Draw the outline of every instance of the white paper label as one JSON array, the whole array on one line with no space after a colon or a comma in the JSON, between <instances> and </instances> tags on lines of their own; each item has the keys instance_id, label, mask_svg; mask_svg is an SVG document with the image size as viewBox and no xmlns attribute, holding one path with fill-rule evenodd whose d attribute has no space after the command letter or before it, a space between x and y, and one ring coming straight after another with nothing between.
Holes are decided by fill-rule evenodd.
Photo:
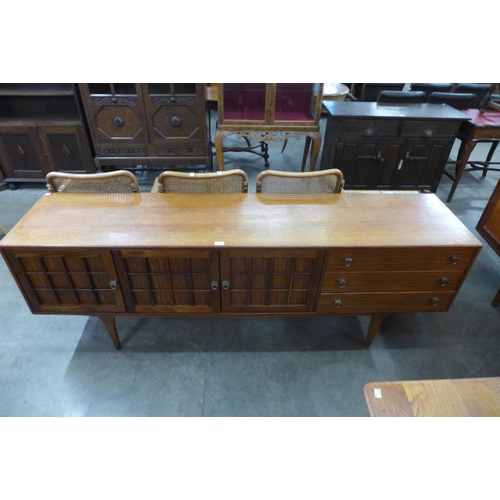
<instances>
[{"instance_id":1,"label":"white paper label","mask_svg":"<svg viewBox=\"0 0 500 500\"><path fill-rule=\"evenodd\" d=\"M216 246L223 246L224 244L224 242L222 241L215 241L214 244Z\"/></svg>"},{"instance_id":2,"label":"white paper label","mask_svg":"<svg viewBox=\"0 0 500 500\"><path fill-rule=\"evenodd\" d=\"M379 388L374 388L374 397L377 398L382 398L382 396L381 389Z\"/></svg>"}]
</instances>

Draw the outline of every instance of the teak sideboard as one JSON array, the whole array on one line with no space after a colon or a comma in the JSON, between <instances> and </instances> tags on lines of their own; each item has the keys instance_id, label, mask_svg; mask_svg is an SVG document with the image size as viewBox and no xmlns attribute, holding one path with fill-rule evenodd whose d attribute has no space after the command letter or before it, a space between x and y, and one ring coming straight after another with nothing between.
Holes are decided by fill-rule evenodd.
<instances>
[{"instance_id":1,"label":"teak sideboard","mask_svg":"<svg viewBox=\"0 0 500 500\"><path fill-rule=\"evenodd\" d=\"M351 194L344 192L332 195L218 194L75 194L53 193L42 197L0 243L2 253L33 313L80 314L97 316L103 321L117 350L121 347L115 323L116 316L175 316L208 317L254 315L372 315L365 344L369 346L384 318L390 313L448 311L482 245L434 194Z\"/></svg>"}]
</instances>

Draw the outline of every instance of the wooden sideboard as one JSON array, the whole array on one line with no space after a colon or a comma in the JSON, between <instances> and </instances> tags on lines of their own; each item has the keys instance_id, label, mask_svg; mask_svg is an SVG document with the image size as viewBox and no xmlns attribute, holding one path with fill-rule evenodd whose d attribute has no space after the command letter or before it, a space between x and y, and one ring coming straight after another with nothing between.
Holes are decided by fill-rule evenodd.
<instances>
[{"instance_id":1,"label":"wooden sideboard","mask_svg":"<svg viewBox=\"0 0 500 500\"><path fill-rule=\"evenodd\" d=\"M344 192L332 195L216 194L45 194L0 243L2 253L33 313L95 315L103 321L116 347L121 347L115 324L116 316L173 316L210 317L252 315L372 315L365 343L370 345L383 319L390 313L444 311L449 310L482 245L434 194L359 194Z\"/></svg>"},{"instance_id":2,"label":"wooden sideboard","mask_svg":"<svg viewBox=\"0 0 500 500\"><path fill-rule=\"evenodd\" d=\"M328 113L321 163L321 169L338 168L344 173L345 189L370 189L425 190L436 191L461 124L469 118L464 114L446 105L434 104L418 104L402 106L382 105L372 102L327 102L322 102Z\"/></svg>"},{"instance_id":3,"label":"wooden sideboard","mask_svg":"<svg viewBox=\"0 0 500 500\"><path fill-rule=\"evenodd\" d=\"M496 253L500 256L500 179L496 185L486 206L477 224L476 229ZM492 302L492 306L496 307L500 302L500 287Z\"/></svg>"}]
</instances>

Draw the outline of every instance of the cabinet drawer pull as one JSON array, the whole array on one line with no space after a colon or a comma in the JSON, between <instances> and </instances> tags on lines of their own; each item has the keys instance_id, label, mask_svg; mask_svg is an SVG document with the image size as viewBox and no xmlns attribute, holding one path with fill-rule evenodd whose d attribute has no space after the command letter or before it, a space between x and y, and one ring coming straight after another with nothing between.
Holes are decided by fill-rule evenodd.
<instances>
[{"instance_id":1,"label":"cabinet drawer pull","mask_svg":"<svg viewBox=\"0 0 500 500\"><path fill-rule=\"evenodd\" d=\"M431 302L432 306L436 306L439 302L439 298L435 297L433 297L432 299L431 297Z\"/></svg>"},{"instance_id":2,"label":"cabinet drawer pull","mask_svg":"<svg viewBox=\"0 0 500 500\"><path fill-rule=\"evenodd\" d=\"M353 261L353 259L351 258L344 258L344 265L347 267L351 266L351 265Z\"/></svg>"},{"instance_id":3,"label":"cabinet drawer pull","mask_svg":"<svg viewBox=\"0 0 500 500\"><path fill-rule=\"evenodd\" d=\"M344 288L347 282L345 279L339 279L338 282L338 284L340 288Z\"/></svg>"},{"instance_id":4,"label":"cabinet drawer pull","mask_svg":"<svg viewBox=\"0 0 500 500\"><path fill-rule=\"evenodd\" d=\"M115 290L117 287L117 281L115 280L111 280L109 283L110 289Z\"/></svg>"},{"instance_id":5,"label":"cabinet drawer pull","mask_svg":"<svg viewBox=\"0 0 500 500\"><path fill-rule=\"evenodd\" d=\"M450 260L451 265L455 265L459 262L460 258L457 256L452 256L451 255Z\"/></svg>"},{"instance_id":6,"label":"cabinet drawer pull","mask_svg":"<svg viewBox=\"0 0 500 500\"><path fill-rule=\"evenodd\" d=\"M118 127L123 127L125 123L123 118L119 116L117 116L113 118L113 124Z\"/></svg>"},{"instance_id":7,"label":"cabinet drawer pull","mask_svg":"<svg viewBox=\"0 0 500 500\"><path fill-rule=\"evenodd\" d=\"M224 290L228 290L229 288L229 281L223 281L222 284Z\"/></svg>"},{"instance_id":8,"label":"cabinet drawer pull","mask_svg":"<svg viewBox=\"0 0 500 500\"><path fill-rule=\"evenodd\" d=\"M215 291L218 290L218 281L211 281L211 289Z\"/></svg>"},{"instance_id":9,"label":"cabinet drawer pull","mask_svg":"<svg viewBox=\"0 0 500 500\"><path fill-rule=\"evenodd\" d=\"M342 300L338 299L337 298L334 302L335 309L336 308L340 308L342 304Z\"/></svg>"},{"instance_id":10,"label":"cabinet drawer pull","mask_svg":"<svg viewBox=\"0 0 500 500\"><path fill-rule=\"evenodd\" d=\"M182 121L179 117L175 116L173 116L170 121L173 126L175 127L179 127L181 125Z\"/></svg>"},{"instance_id":11,"label":"cabinet drawer pull","mask_svg":"<svg viewBox=\"0 0 500 500\"><path fill-rule=\"evenodd\" d=\"M443 278L440 278L440 283L442 287L446 286L449 282L449 278L445 277L441 277Z\"/></svg>"}]
</instances>

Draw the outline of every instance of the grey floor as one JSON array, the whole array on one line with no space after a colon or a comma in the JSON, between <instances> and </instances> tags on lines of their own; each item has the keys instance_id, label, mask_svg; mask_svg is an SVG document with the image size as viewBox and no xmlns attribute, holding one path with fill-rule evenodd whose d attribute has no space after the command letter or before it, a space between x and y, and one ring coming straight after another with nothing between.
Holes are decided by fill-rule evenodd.
<instances>
[{"instance_id":1,"label":"grey floor","mask_svg":"<svg viewBox=\"0 0 500 500\"><path fill-rule=\"evenodd\" d=\"M80 316L32 315L4 262L0 258L0 416L368 416L362 390L367 381L500 376L500 307L494 309L490 303L500 285L500 258L485 244L451 309L446 313L398 314L386 319L370 348L364 348L362 343L368 322L368 317L341 317L251 319L143 319L118 318L117 324L124 347L120 352L115 350L104 327L97 319ZM465 173L449 208L482 241L474 228L500 175L493 171L483 178L479 172ZM10 229L45 191L44 186L27 185L14 191L0 191L0 223ZM283 154L279 143L270 146L270 168L299 171L304 141L292 139ZM255 155L227 152L225 168L242 168L250 176L250 191L255 191L255 177L263 168L263 160ZM149 191L155 172L137 172L142 190ZM444 175L436 196L445 201L451 185L450 179ZM478 147L473 157L485 158L485 148ZM456 157L456 145L451 158Z\"/></svg>"}]
</instances>

